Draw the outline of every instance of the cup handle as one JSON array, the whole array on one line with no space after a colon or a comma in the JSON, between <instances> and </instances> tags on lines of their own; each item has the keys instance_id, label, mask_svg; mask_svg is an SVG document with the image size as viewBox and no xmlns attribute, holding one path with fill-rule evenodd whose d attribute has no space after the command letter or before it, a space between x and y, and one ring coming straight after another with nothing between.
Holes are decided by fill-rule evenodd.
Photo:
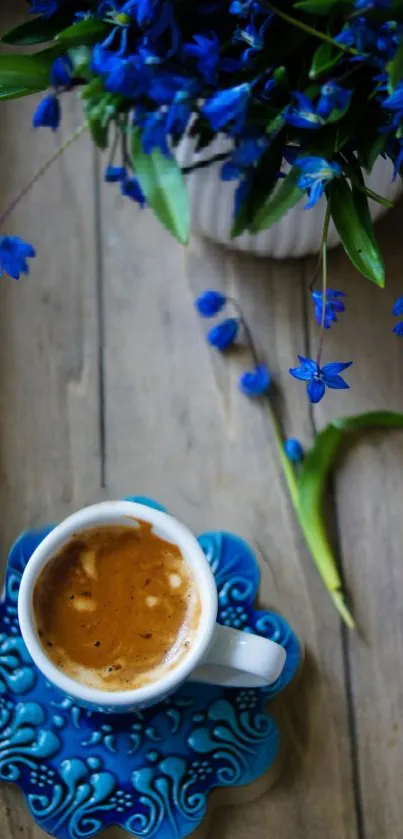
<instances>
[{"instance_id":1,"label":"cup handle","mask_svg":"<svg viewBox=\"0 0 403 839\"><path fill-rule=\"evenodd\" d=\"M286 652L282 646L275 642L265 638L235 629L216 624L216 628L212 643L203 661L193 672L190 677L191 681L205 682L230 687L266 687L276 681L283 669L286 659Z\"/></svg>"}]
</instances>

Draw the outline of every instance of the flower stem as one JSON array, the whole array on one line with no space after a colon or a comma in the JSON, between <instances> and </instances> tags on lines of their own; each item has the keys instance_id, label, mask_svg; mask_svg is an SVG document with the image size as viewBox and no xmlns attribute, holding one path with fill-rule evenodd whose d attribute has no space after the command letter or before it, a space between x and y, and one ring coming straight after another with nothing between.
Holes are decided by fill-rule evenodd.
<instances>
[{"instance_id":1,"label":"flower stem","mask_svg":"<svg viewBox=\"0 0 403 839\"><path fill-rule=\"evenodd\" d=\"M277 447L279 457L287 484L290 495L296 513L298 516L298 489L297 478L294 466L293 465L287 456L284 449L284 444L279 422L274 411L269 398L267 400L269 414L272 427L273 436Z\"/></svg>"},{"instance_id":2,"label":"flower stem","mask_svg":"<svg viewBox=\"0 0 403 839\"><path fill-rule=\"evenodd\" d=\"M311 35L320 39L330 44L341 51L356 56L362 56L356 49L347 46L334 40L333 38L320 30L314 28L300 20L295 18L279 9L272 3L267 0L261 0L262 4L268 8L285 21L290 24L306 32Z\"/></svg>"},{"instance_id":3,"label":"flower stem","mask_svg":"<svg viewBox=\"0 0 403 839\"><path fill-rule=\"evenodd\" d=\"M4 223L30 191L35 184L64 152L68 148L72 145L75 140L88 128L88 123L85 122L69 136L66 140L49 159L45 162L31 179L20 192L12 201L0 216L0 225L1 227Z\"/></svg>"},{"instance_id":4,"label":"flower stem","mask_svg":"<svg viewBox=\"0 0 403 839\"><path fill-rule=\"evenodd\" d=\"M230 156L230 152L224 152L215 155L208 159L197 162L188 166L182 167L182 172L184 175L189 174L199 169L207 168L209 166L215 163L227 160Z\"/></svg>"},{"instance_id":5,"label":"flower stem","mask_svg":"<svg viewBox=\"0 0 403 839\"><path fill-rule=\"evenodd\" d=\"M322 269L322 313L318 346L317 357L317 363L319 367L320 365L323 347L324 333L324 329L326 310L327 280L327 240L330 217L330 203L328 200L327 205L321 243Z\"/></svg>"}]
</instances>

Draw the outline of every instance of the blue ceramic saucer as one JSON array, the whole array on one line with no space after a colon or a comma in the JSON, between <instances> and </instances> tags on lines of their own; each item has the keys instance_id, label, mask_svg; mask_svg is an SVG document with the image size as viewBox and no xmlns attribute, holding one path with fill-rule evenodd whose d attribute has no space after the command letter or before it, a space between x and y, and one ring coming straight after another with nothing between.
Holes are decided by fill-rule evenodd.
<instances>
[{"instance_id":1,"label":"blue ceramic saucer","mask_svg":"<svg viewBox=\"0 0 403 839\"><path fill-rule=\"evenodd\" d=\"M52 528L48 527L39 531L22 533L9 554L5 588L0 607L0 780L17 783L23 792L33 817L42 829L60 839L83 839L94 836L105 827L118 824L139 838L182 839L198 827L206 812L209 794L213 788L244 785L263 775L276 759L279 748L279 732L275 721L265 710L268 701L279 693L294 677L302 657L298 640L285 620L273 612L256 610L253 605L259 586L259 569L253 552L245 542L233 534L219 531L203 533L198 539L214 572L219 596L219 623L256 633L279 642L287 651L287 661L281 677L269 689L224 689L215 686L186 684L174 695L157 706L129 715L107 715L84 711L53 688L36 669L26 649L19 630L17 614L17 599L22 572L33 551Z\"/></svg>"}]
</instances>

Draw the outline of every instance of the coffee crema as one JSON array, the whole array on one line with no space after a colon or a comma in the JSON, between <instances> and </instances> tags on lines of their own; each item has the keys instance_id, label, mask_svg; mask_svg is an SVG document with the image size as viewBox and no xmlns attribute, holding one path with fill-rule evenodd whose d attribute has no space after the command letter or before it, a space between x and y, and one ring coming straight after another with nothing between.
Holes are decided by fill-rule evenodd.
<instances>
[{"instance_id":1,"label":"coffee crema","mask_svg":"<svg viewBox=\"0 0 403 839\"><path fill-rule=\"evenodd\" d=\"M155 534L150 524L136 520L134 525L104 525L79 532L50 560L41 573L34 588L33 603L37 631L46 654L65 674L90 687L111 691L132 690L159 680L178 664L189 651L196 635L201 611L199 591L193 573L178 547Z\"/></svg>"}]
</instances>

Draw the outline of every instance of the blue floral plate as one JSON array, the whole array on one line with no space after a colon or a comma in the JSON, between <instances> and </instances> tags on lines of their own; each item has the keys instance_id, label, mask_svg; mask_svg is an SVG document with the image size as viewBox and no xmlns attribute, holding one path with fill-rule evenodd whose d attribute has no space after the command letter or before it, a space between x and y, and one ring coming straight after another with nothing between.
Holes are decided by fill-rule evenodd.
<instances>
[{"instance_id":1,"label":"blue floral plate","mask_svg":"<svg viewBox=\"0 0 403 839\"><path fill-rule=\"evenodd\" d=\"M45 831L61 839L87 839L109 825L120 825L130 833L146 839L158 835L159 839L182 839L198 827L206 812L209 794L214 788L244 785L262 776L275 761L279 750L279 733L276 723L264 708L294 677L302 657L299 642L286 621L273 612L256 610L253 605L259 586L259 569L253 552L245 542L233 534L219 531L203 533L198 539L214 572L219 596L218 622L273 639L283 645L287 653L287 661L281 677L268 689L224 689L215 686L186 684L176 694L157 706L129 715L106 715L82 710L48 683L36 669L26 649L19 630L17 614L17 599L22 572L33 551L52 528L22 533L9 554L5 588L0 607L0 779L17 784L22 790L34 819Z\"/></svg>"}]
</instances>

